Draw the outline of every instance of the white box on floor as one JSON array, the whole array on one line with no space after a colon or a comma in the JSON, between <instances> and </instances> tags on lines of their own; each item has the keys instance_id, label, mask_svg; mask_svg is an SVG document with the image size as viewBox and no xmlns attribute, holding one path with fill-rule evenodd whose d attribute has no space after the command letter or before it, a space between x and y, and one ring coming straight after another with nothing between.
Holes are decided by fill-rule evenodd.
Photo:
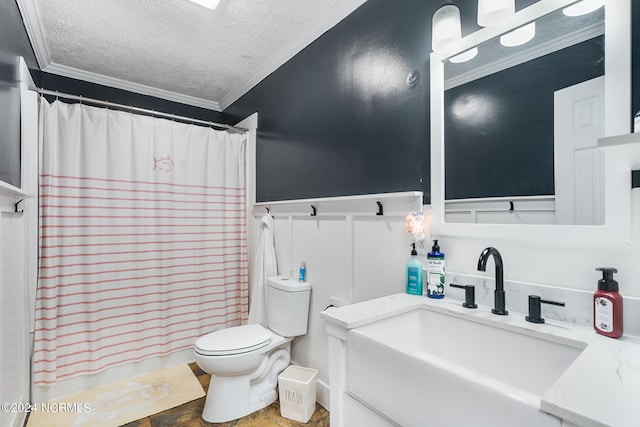
<instances>
[{"instance_id":1,"label":"white box on floor","mask_svg":"<svg viewBox=\"0 0 640 427\"><path fill-rule=\"evenodd\" d=\"M287 368L279 375L278 379L280 412L283 417L296 421L306 423L311 417L315 409L316 401L316 391L318 370L291 365Z\"/></svg>"}]
</instances>

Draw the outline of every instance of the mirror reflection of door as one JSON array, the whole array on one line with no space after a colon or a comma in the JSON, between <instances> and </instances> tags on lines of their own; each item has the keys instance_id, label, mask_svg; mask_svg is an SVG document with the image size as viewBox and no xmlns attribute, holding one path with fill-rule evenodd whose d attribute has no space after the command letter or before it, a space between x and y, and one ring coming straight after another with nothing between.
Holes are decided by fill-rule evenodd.
<instances>
[{"instance_id":1,"label":"mirror reflection of door","mask_svg":"<svg viewBox=\"0 0 640 427\"><path fill-rule=\"evenodd\" d=\"M554 167L556 224L596 225L604 223L602 207L603 188L601 174L601 165L602 159L598 150L589 149L597 145L597 139L604 136L604 77L603 76L554 92Z\"/></svg>"}]
</instances>

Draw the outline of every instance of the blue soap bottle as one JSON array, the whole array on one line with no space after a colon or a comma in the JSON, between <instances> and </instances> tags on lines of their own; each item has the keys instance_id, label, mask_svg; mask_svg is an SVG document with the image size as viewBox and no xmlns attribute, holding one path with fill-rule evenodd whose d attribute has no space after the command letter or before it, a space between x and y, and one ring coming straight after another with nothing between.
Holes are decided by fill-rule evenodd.
<instances>
[{"instance_id":1,"label":"blue soap bottle","mask_svg":"<svg viewBox=\"0 0 640 427\"><path fill-rule=\"evenodd\" d=\"M299 273L299 282L305 282L306 280L306 265L304 261L302 261L300 266Z\"/></svg>"},{"instance_id":2,"label":"blue soap bottle","mask_svg":"<svg viewBox=\"0 0 640 427\"><path fill-rule=\"evenodd\" d=\"M438 245L438 240L434 240L431 252L427 253L427 296L431 298L440 299L444 298L445 280L445 253L440 252L440 248Z\"/></svg>"},{"instance_id":3,"label":"blue soap bottle","mask_svg":"<svg viewBox=\"0 0 640 427\"><path fill-rule=\"evenodd\" d=\"M423 268L422 264L418 258L416 249L415 248L415 243L412 243L413 249L412 247L411 256L406 266L407 273L406 276L406 293L413 295L422 295L423 289Z\"/></svg>"}]
</instances>

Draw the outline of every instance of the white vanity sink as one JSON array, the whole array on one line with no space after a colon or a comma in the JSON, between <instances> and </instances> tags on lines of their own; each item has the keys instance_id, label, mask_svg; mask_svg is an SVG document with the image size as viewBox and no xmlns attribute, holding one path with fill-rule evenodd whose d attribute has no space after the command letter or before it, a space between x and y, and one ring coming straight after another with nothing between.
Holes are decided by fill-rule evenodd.
<instances>
[{"instance_id":1,"label":"white vanity sink","mask_svg":"<svg viewBox=\"0 0 640 427\"><path fill-rule=\"evenodd\" d=\"M349 330L347 352L347 390L350 395L402 426L421 426L428 419L429 425L528 426L561 426L560 419L540 410L540 399L582 352L583 344L576 342L553 340L543 335L532 332L510 330L498 321L443 312L427 307L420 307L382 320Z\"/></svg>"}]
</instances>

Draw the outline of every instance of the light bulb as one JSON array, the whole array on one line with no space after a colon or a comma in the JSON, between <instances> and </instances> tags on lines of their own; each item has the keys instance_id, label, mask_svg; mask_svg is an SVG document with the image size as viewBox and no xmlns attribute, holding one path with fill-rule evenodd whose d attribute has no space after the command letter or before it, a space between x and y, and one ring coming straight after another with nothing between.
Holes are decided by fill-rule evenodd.
<instances>
[{"instance_id":1,"label":"light bulb","mask_svg":"<svg viewBox=\"0 0 640 427\"><path fill-rule=\"evenodd\" d=\"M584 0L563 9L563 13L567 16L578 16L587 14L593 12L601 7L605 4L605 0Z\"/></svg>"},{"instance_id":2,"label":"light bulb","mask_svg":"<svg viewBox=\"0 0 640 427\"><path fill-rule=\"evenodd\" d=\"M478 49L477 48L473 48L471 49L466 51L460 54L453 57L449 58L450 63L461 63L466 62L476 57L478 53Z\"/></svg>"},{"instance_id":3,"label":"light bulb","mask_svg":"<svg viewBox=\"0 0 640 427\"><path fill-rule=\"evenodd\" d=\"M521 45L526 43L532 39L535 35L536 29L535 22L531 22L533 23L528 24L501 36L500 39L500 43L504 46L509 47L513 47Z\"/></svg>"},{"instance_id":4,"label":"light bulb","mask_svg":"<svg viewBox=\"0 0 640 427\"><path fill-rule=\"evenodd\" d=\"M515 0L478 0L478 9L477 24L483 27L487 27L494 26L501 23L503 19L509 17L515 13Z\"/></svg>"}]
</instances>

